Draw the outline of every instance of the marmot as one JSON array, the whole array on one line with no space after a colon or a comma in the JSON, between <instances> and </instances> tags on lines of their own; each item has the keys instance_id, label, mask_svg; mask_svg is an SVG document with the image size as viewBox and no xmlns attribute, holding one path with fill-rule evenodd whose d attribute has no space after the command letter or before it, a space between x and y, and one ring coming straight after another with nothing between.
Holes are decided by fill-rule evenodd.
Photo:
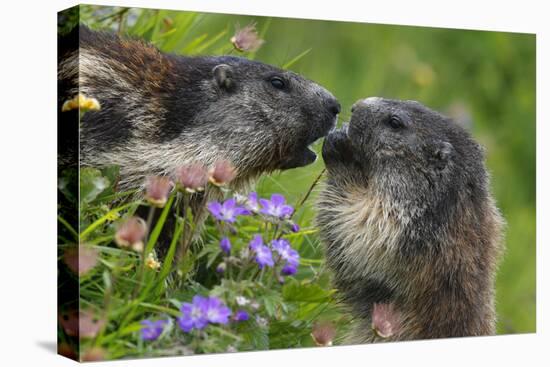
<instances>
[{"instance_id":1,"label":"marmot","mask_svg":"<svg viewBox=\"0 0 550 367\"><path fill-rule=\"evenodd\" d=\"M79 92L100 102L101 110L84 114L80 129L80 164L92 166L119 165L121 172L120 189L140 187L148 175L169 175L179 166L189 163L201 163L208 166L220 158L228 159L236 168L238 173L235 183L245 182L261 174L275 170L299 167L312 163L316 158L316 154L307 147L326 134L335 124L340 107L335 97L323 87L292 72L259 62L232 56L208 57L190 57L163 53L153 46L138 40L120 37L110 33L93 31L81 25L60 41L58 81L60 93L59 105Z\"/></svg>"},{"instance_id":2,"label":"marmot","mask_svg":"<svg viewBox=\"0 0 550 367\"><path fill-rule=\"evenodd\" d=\"M377 307L386 306L377 317L388 318L391 336L385 340L403 340L495 334L494 285L495 272L501 252L503 220L489 191L489 177L485 167L483 150L465 130L449 119L415 101L402 101L372 97L357 102L353 107L350 123L328 134L323 146L323 155L328 173L327 181L318 201L318 222L321 237L326 249L327 262L334 273L334 282L358 323L349 337L349 343L363 343L377 340L372 317Z\"/></svg>"}]
</instances>

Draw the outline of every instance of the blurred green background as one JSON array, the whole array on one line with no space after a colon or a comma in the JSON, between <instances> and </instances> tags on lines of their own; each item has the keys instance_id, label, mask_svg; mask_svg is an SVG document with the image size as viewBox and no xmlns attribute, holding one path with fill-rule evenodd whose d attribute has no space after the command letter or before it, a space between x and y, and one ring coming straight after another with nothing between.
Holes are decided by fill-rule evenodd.
<instances>
[{"instance_id":1,"label":"blurred green background","mask_svg":"<svg viewBox=\"0 0 550 367\"><path fill-rule=\"evenodd\" d=\"M506 250L497 279L498 332L502 334L534 332L536 327L535 308L535 175L535 35L341 22L165 11L89 6L81 6L81 21L96 29L108 29L141 37L152 42L162 50L175 53L236 54L229 41L238 23L242 27L254 22L265 43L257 52L241 55L275 65L282 66L299 57L289 68L325 86L340 100L343 108L339 123L348 119L351 106L356 100L369 96L379 96L402 99L413 99L453 117L471 131L486 148L494 195L507 222L506 237ZM322 170L323 163L321 158L311 166L263 177L257 185L261 193L282 192L292 201L297 202ZM305 209L300 212L299 223L311 223L314 213L310 199ZM321 254L319 243L313 238L310 248Z\"/></svg>"}]
</instances>

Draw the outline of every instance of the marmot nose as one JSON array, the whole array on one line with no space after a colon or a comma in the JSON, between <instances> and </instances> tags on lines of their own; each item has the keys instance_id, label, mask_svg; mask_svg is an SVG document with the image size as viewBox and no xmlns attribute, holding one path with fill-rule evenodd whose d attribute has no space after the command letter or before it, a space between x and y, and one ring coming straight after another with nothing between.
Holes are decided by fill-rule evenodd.
<instances>
[{"instance_id":1,"label":"marmot nose","mask_svg":"<svg viewBox=\"0 0 550 367\"><path fill-rule=\"evenodd\" d=\"M337 115L339 114L341 110L341 106L339 102L335 99L329 99L327 103L327 107L330 112L335 115Z\"/></svg>"}]
</instances>

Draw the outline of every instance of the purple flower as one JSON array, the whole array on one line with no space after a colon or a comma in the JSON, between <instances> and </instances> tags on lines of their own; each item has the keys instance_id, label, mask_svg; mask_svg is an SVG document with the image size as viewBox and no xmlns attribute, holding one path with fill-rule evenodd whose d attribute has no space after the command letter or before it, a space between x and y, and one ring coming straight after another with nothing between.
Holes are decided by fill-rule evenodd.
<instances>
[{"instance_id":1,"label":"purple flower","mask_svg":"<svg viewBox=\"0 0 550 367\"><path fill-rule=\"evenodd\" d=\"M249 245L250 250L255 251L261 246L263 245L263 240L261 235L260 234L256 234L250 242Z\"/></svg>"},{"instance_id":2,"label":"purple flower","mask_svg":"<svg viewBox=\"0 0 550 367\"><path fill-rule=\"evenodd\" d=\"M208 320L207 316L208 304L208 298L197 295L193 298L192 303L183 303L181 309L182 315L177 320L179 327L185 332L189 332L194 329L202 329L207 326Z\"/></svg>"},{"instance_id":3,"label":"purple flower","mask_svg":"<svg viewBox=\"0 0 550 367\"><path fill-rule=\"evenodd\" d=\"M296 250L292 248L287 240L284 239L272 240L272 247L281 257L283 259L290 265L297 266L299 262L299 254Z\"/></svg>"},{"instance_id":4,"label":"purple flower","mask_svg":"<svg viewBox=\"0 0 550 367\"><path fill-rule=\"evenodd\" d=\"M274 264L271 249L263 244L262 238L260 234L256 234L253 238L249 244L249 249L255 252L255 259L258 264L260 269L267 265L271 267L275 265Z\"/></svg>"},{"instance_id":5,"label":"purple flower","mask_svg":"<svg viewBox=\"0 0 550 367\"><path fill-rule=\"evenodd\" d=\"M222 251L228 255L229 255L231 248L231 244L229 238L225 237L220 241L220 247Z\"/></svg>"},{"instance_id":6,"label":"purple flower","mask_svg":"<svg viewBox=\"0 0 550 367\"><path fill-rule=\"evenodd\" d=\"M234 318L234 320L240 322L249 320L249 314L244 310L239 310L235 313Z\"/></svg>"},{"instance_id":7,"label":"purple flower","mask_svg":"<svg viewBox=\"0 0 550 367\"><path fill-rule=\"evenodd\" d=\"M265 266L273 267L274 263L271 250L270 248L264 245L260 245L255 251L256 254L255 259L261 269Z\"/></svg>"},{"instance_id":8,"label":"purple flower","mask_svg":"<svg viewBox=\"0 0 550 367\"><path fill-rule=\"evenodd\" d=\"M286 262L281 271L281 274L286 275L292 275L296 274L299 263L299 254L296 250L292 248L287 240L283 239L277 240L272 240L272 248L280 255L281 259L285 260Z\"/></svg>"},{"instance_id":9,"label":"purple flower","mask_svg":"<svg viewBox=\"0 0 550 367\"><path fill-rule=\"evenodd\" d=\"M291 226L291 231L295 233L299 232L300 230L300 228L298 224L294 223Z\"/></svg>"},{"instance_id":10,"label":"purple flower","mask_svg":"<svg viewBox=\"0 0 550 367\"><path fill-rule=\"evenodd\" d=\"M271 196L271 200L263 199L259 200L262 206L261 213L264 214L282 219L290 217L294 211L293 207L285 204L285 197L279 194L274 194Z\"/></svg>"},{"instance_id":11,"label":"purple flower","mask_svg":"<svg viewBox=\"0 0 550 367\"><path fill-rule=\"evenodd\" d=\"M231 311L219 298L215 297L209 297L207 301L206 315L208 322L213 323L226 324L229 320L229 316L231 315Z\"/></svg>"},{"instance_id":12,"label":"purple flower","mask_svg":"<svg viewBox=\"0 0 550 367\"><path fill-rule=\"evenodd\" d=\"M216 272L220 273L224 273L227 267L226 263L224 262L220 263L216 268Z\"/></svg>"},{"instance_id":13,"label":"purple flower","mask_svg":"<svg viewBox=\"0 0 550 367\"><path fill-rule=\"evenodd\" d=\"M297 273L297 265L293 265L293 264L288 263L282 268L281 273L282 274L286 276L293 275Z\"/></svg>"},{"instance_id":14,"label":"purple flower","mask_svg":"<svg viewBox=\"0 0 550 367\"><path fill-rule=\"evenodd\" d=\"M139 323L142 325L141 332L141 339L148 341L153 341L157 339L163 333L164 327L168 322L165 320L152 321L150 320L144 320Z\"/></svg>"},{"instance_id":15,"label":"purple flower","mask_svg":"<svg viewBox=\"0 0 550 367\"><path fill-rule=\"evenodd\" d=\"M251 213L244 208L236 204L236 200L232 198L227 200L222 204L218 202L212 202L208 203L207 208L216 219L227 222L231 223L235 222L238 215L248 215Z\"/></svg>"},{"instance_id":16,"label":"purple flower","mask_svg":"<svg viewBox=\"0 0 550 367\"><path fill-rule=\"evenodd\" d=\"M253 192L249 193L246 204L247 209L248 209L253 212L258 212L260 209L260 205L258 200L258 196L256 192Z\"/></svg>"}]
</instances>

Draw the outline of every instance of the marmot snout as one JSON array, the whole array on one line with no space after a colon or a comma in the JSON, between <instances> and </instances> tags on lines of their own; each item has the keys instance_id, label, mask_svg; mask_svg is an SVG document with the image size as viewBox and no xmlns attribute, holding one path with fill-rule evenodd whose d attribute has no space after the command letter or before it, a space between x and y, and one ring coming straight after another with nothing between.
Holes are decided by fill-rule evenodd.
<instances>
[{"instance_id":1,"label":"marmot snout","mask_svg":"<svg viewBox=\"0 0 550 367\"><path fill-rule=\"evenodd\" d=\"M322 152L328 171L326 186L320 195L318 221L329 264L334 272L335 282L358 322L349 342L368 342L376 339L371 326L374 304L389 304L393 313L400 316L394 332L387 340L399 340L493 334L495 330L494 291L494 278L501 247L503 221L489 191L489 178L485 168L482 149L465 130L447 118L417 102L382 99L374 97L359 101L354 106L350 123L326 137Z\"/></svg>"}]
</instances>

